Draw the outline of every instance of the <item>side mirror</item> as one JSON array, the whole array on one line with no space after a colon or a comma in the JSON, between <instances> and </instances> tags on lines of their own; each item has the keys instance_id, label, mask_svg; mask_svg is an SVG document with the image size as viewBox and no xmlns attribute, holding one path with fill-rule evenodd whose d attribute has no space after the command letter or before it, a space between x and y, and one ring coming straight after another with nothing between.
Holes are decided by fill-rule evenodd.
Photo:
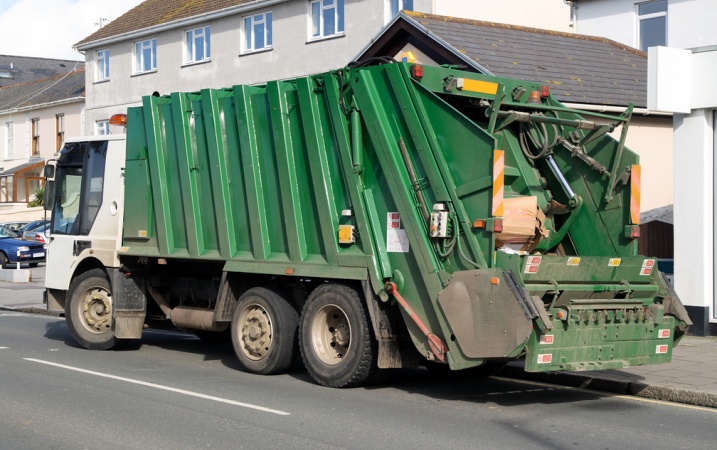
<instances>
[{"instance_id":1,"label":"side mirror","mask_svg":"<svg viewBox=\"0 0 717 450\"><path fill-rule=\"evenodd\" d=\"M44 168L44 177L50 179L54 178L55 174L55 166L53 165L45 165Z\"/></svg>"},{"instance_id":2,"label":"side mirror","mask_svg":"<svg viewBox=\"0 0 717 450\"><path fill-rule=\"evenodd\" d=\"M55 181L47 181L43 193L43 206L46 211L51 211L53 207L54 199L54 189ZM52 171L54 172L54 166Z\"/></svg>"}]
</instances>

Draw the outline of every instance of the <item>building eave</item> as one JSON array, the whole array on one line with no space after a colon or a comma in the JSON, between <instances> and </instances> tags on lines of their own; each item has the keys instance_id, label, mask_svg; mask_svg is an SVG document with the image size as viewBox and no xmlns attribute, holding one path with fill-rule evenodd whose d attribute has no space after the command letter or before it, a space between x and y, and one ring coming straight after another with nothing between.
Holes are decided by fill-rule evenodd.
<instances>
[{"instance_id":1,"label":"building eave","mask_svg":"<svg viewBox=\"0 0 717 450\"><path fill-rule=\"evenodd\" d=\"M0 115L10 114L15 113L22 112L30 110L34 110L57 106L61 105L82 102L86 101L84 96L80 96L78 97L73 97L56 101L38 104L30 105L18 108L11 108L4 110L0 110Z\"/></svg>"},{"instance_id":2,"label":"building eave","mask_svg":"<svg viewBox=\"0 0 717 450\"><path fill-rule=\"evenodd\" d=\"M262 1L256 0L256 1L198 15L192 17L175 20L150 27L132 31L109 37L73 46L76 51L82 52L96 48L106 46L115 43L148 36L162 32L221 18L238 14L248 11L269 7L278 4L287 2L290 0L272 0Z\"/></svg>"}]
</instances>

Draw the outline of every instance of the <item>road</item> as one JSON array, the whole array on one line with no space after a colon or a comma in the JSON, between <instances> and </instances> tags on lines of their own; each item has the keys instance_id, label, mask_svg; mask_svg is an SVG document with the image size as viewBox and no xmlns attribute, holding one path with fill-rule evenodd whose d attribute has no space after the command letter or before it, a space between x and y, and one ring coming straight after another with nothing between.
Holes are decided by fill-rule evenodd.
<instances>
[{"instance_id":1,"label":"road","mask_svg":"<svg viewBox=\"0 0 717 450\"><path fill-rule=\"evenodd\" d=\"M314 385L304 371L278 376L265 377L241 373L230 346L212 346L189 335L162 331L146 331L141 345L102 353L79 348L72 340L63 320L46 316L0 311L0 447L12 449L147 448L157 449L208 448L395 448L507 448L684 449L714 448L716 410L647 401L498 378L480 380L454 379L447 383L420 369L396 371L384 383L354 390L335 390Z\"/></svg>"}]
</instances>

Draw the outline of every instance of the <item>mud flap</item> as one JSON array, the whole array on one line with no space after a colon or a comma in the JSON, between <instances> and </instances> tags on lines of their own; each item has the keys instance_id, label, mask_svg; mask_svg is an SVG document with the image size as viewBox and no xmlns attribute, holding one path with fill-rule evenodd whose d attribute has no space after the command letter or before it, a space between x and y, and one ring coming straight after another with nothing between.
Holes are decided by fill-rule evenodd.
<instances>
[{"instance_id":1,"label":"mud flap","mask_svg":"<svg viewBox=\"0 0 717 450\"><path fill-rule=\"evenodd\" d=\"M534 319L541 319L542 304L536 304L526 293L520 296L519 286L512 273L496 269L462 271L454 273L447 286L438 296L438 300L455 339L463 354L469 358L501 358L518 356L529 339L533 330Z\"/></svg>"},{"instance_id":2,"label":"mud flap","mask_svg":"<svg viewBox=\"0 0 717 450\"><path fill-rule=\"evenodd\" d=\"M118 269L109 269L111 279L115 335L118 339L136 339L141 338L142 331L146 315L146 303L147 299L144 284L144 279L136 275L130 277Z\"/></svg>"}]
</instances>

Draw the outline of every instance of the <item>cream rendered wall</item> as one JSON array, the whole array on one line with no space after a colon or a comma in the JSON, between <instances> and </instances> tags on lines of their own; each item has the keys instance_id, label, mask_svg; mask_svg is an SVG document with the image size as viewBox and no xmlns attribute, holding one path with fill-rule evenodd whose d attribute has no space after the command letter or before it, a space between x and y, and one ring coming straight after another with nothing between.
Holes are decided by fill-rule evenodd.
<instances>
[{"instance_id":1,"label":"cream rendered wall","mask_svg":"<svg viewBox=\"0 0 717 450\"><path fill-rule=\"evenodd\" d=\"M65 114L65 137L78 136L81 132L81 124L84 107L84 100L76 100L70 103L44 107L40 106L30 110L0 114L0 166L7 170L27 162L31 157L31 139L32 127L31 120L39 117L40 151L39 158L47 160L53 157L57 151L56 144L56 114ZM11 120L14 124L14 158L5 160L6 134L6 128L5 124Z\"/></svg>"},{"instance_id":2,"label":"cream rendered wall","mask_svg":"<svg viewBox=\"0 0 717 450\"><path fill-rule=\"evenodd\" d=\"M433 0L433 7L435 14L502 23L567 32L573 32L570 22L570 6L560 0L503 0L499 1L491 0Z\"/></svg>"}]
</instances>

